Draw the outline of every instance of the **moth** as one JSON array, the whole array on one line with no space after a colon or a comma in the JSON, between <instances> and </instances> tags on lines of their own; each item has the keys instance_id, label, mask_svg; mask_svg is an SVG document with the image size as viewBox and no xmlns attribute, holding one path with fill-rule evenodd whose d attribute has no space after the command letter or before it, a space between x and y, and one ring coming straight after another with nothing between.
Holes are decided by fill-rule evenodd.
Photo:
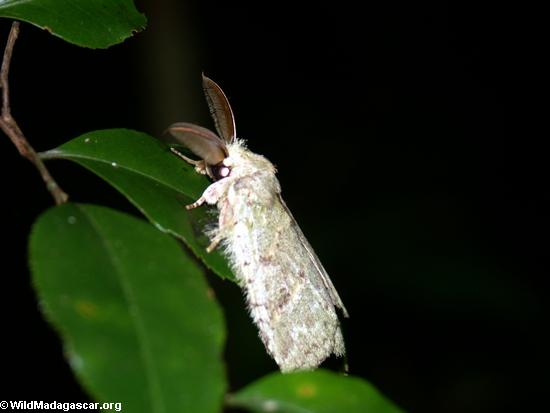
<instances>
[{"instance_id":1,"label":"moth","mask_svg":"<svg viewBox=\"0 0 550 413\"><path fill-rule=\"evenodd\" d=\"M195 167L196 172L207 175L213 182L196 202L188 205L187 210L206 204L216 205L218 210L217 227L207 232L211 242L206 251L210 252L220 245L245 295L249 311L267 351L275 360L282 372L314 369L330 355L343 356L345 352L344 342L336 309L340 309L347 318L348 314L327 273L281 197L281 190L274 165L264 157L248 150L244 140L237 138L233 113L226 95L214 81L203 75L202 83L207 102L218 134L198 125L181 122L172 124L167 131L200 159L194 161L172 147L173 152Z\"/></svg>"}]
</instances>

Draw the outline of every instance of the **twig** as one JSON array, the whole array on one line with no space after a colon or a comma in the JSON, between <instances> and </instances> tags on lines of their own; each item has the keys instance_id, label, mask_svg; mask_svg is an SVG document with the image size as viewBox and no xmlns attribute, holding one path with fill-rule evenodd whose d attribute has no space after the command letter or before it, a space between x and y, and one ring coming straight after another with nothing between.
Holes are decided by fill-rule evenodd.
<instances>
[{"instance_id":1,"label":"twig","mask_svg":"<svg viewBox=\"0 0 550 413\"><path fill-rule=\"evenodd\" d=\"M68 201L68 195L59 187L36 152L28 142L11 113L8 78L9 70L14 46L19 33L19 22L13 22L11 28L4 52L2 64L0 71L0 86L2 89L2 106L0 120L0 127L17 148L20 154L34 164L38 170L49 191L58 205Z\"/></svg>"}]
</instances>

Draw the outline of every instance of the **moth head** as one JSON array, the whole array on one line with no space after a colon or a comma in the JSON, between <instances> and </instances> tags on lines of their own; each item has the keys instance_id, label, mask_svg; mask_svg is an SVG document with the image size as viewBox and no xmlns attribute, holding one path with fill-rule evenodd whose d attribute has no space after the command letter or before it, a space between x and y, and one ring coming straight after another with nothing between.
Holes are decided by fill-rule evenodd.
<instances>
[{"instance_id":1,"label":"moth head","mask_svg":"<svg viewBox=\"0 0 550 413\"><path fill-rule=\"evenodd\" d=\"M210 165L210 169L211 177L216 181L225 178L231 175L231 166L225 164L225 161L229 158L225 158L223 161L215 165L211 166Z\"/></svg>"},{"instance_id":2,"label":"moth head","mask_svg":"<svg viewBox=\"0 0 550 413\"><path fill-rule=\"evenodd\" d=\"M233 113L228 100L220 87L214 81L203 75L203 88L211 115L214 121L218 134L206 128L189 123L181 122L172 124L167 130L175 139L179 143L188 148L191 152L202 160L201 166L198 161L191 161L197 166L204 169L213 180L220 180L231 175L231 167L228 157L227 144L233 143L236 138L236 131Z\"/></svg>"}]
</instances>

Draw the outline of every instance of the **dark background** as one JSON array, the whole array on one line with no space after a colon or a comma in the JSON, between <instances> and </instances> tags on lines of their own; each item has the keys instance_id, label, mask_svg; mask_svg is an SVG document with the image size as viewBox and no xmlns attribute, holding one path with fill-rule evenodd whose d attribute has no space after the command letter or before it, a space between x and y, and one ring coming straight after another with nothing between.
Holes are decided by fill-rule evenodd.
<instances>
[{"instance_id":1,"label":"dark background","mask_svg":"<svg viewBox=\"0 0 550 413\"><path fill-rule=\"evenodd\" d=\"M293 2L259 2L253 6L221 1L137 1L149 21L148 28L124 43L101 52L76 47L25 23L15 49L10 80L14 115L36 150L47 150L87 131L125 126L158 136L169 123L185 120L211 126L199 79L202 70L224 88L234 108L238 132L254 151L265 155L278 166L284 197L321 258L352 316L344 323L351 373L365 378L408 412L484 412L523 411L547 390L547 342L542 334L547 327L548 221L547 134L533 127L543 110L538 105L537 55L533 25L519 10L474 3L365 4L343 1L300 8ZM39 312L26 264L27 235L33 220L53 203L33 167L20 157L6 137L1 142L3 228L2 271L2 373L7 399L83 401L86 397L64 360L61 343ZM248 318L239 289L208 274L226 311L228 327L227 366L233 391L274 369ZM99 203L135 212L119 194L85 170L66 162L53 162L50 169L74 201ZM6 40L10 22L1 20L0 39ZM340 362L330 361L327 366L340 370Z\"/></svg>"}]
</instances>

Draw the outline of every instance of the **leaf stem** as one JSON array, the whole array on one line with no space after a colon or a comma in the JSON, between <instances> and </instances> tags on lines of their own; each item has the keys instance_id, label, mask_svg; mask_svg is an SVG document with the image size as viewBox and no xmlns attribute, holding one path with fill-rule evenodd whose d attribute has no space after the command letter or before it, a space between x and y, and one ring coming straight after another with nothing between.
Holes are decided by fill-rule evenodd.
<instances>
[{"instance_id":1,"label":"leaf stem","mask_svg":"<svg viewBox=\"0 0 550 413\"><path fill-rule=\"evenodd\" d=\"M21 155L33 163L38 170L48 190L58 205L64 203L68 200L68 196L59 186L53 178L35 150L29 143L13 117L11 113L8 78L13 49L19 33L19 22L15 21L12 25L6 45L0 72L0 86L2 89L2 106L0 118L0 127L16 147Z\"/></svg>"}]
</instances>

